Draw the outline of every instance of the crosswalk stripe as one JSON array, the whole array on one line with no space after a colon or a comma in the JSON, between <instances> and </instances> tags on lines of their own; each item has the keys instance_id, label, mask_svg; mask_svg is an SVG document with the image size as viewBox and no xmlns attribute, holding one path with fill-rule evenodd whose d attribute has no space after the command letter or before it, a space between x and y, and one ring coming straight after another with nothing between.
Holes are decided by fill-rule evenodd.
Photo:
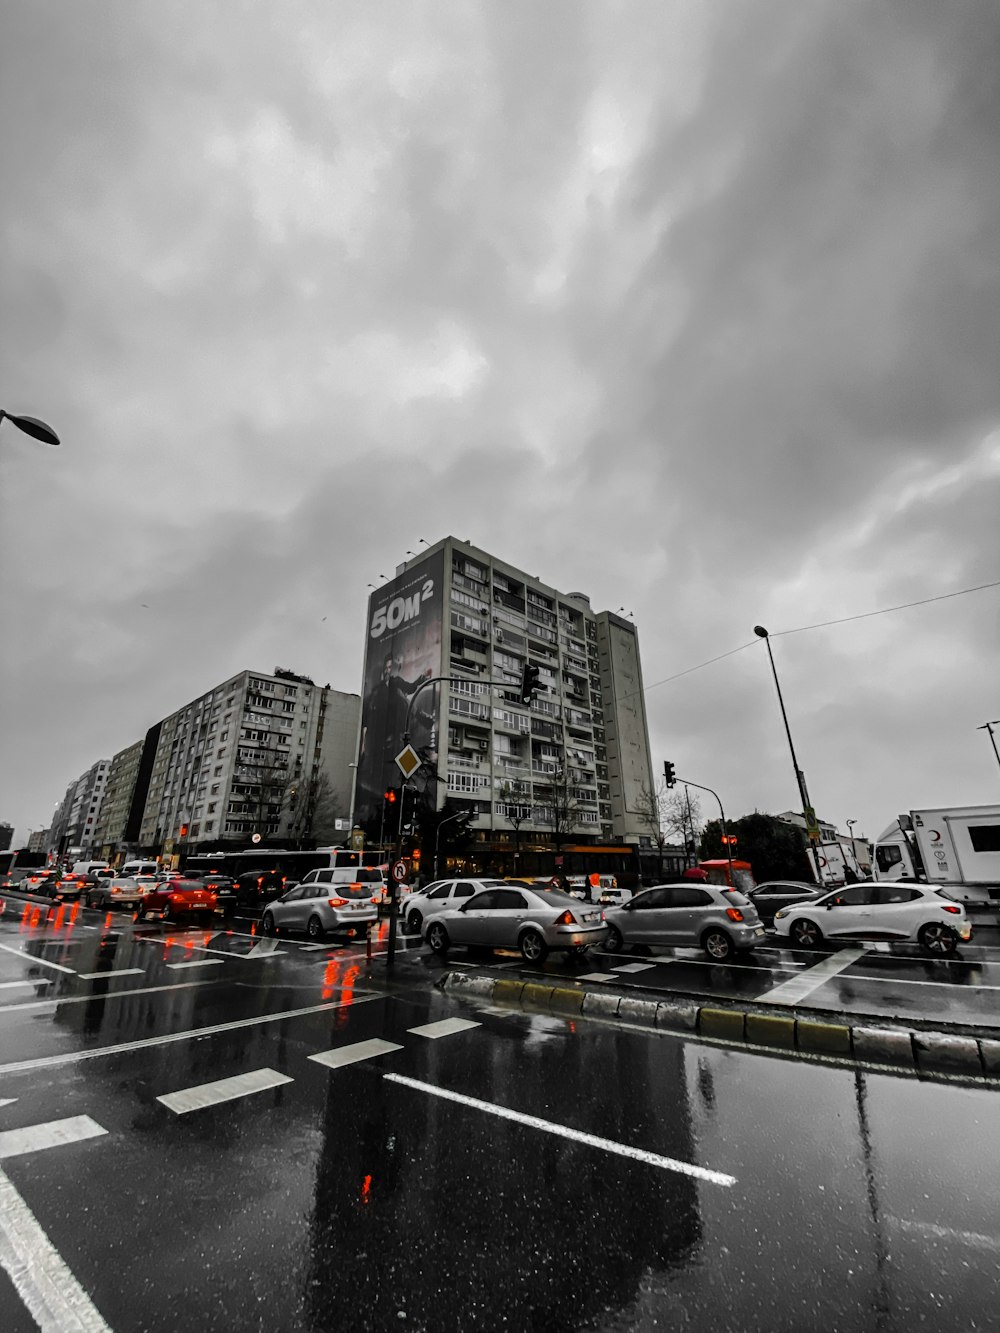
<instances>
[{"instance_id":1,"label":"crosswalk stripe","mask_svg":"<svg viewBox=\"0 0 1000 1333\"><path fill-rule=\"evenodd\" d=\"M177 970L208 966L213 965L223 965L224 960L217 958L193 960L183 962L166 964L167 968L171 970Z\"/></svg>"},{"instance_id":2,"label":"crosswalk stripe","mask_svg":"<svg viewBox=\"0 0 1000 1333\"><path fill-rule=\"evenodd\" d=\"M480 1026L478 1022L456 1018L451 1018L411 1028L407 1030L410 1034L425 1037L431 1039L436 1039L462 1031Z\"/></svg>"},{"instance_id":3,"label":"crosswalk stripe","mask_svg":"<svg viewBox=\"0 0 1000 1333\"><path fill-rule=\"evenodd\" d=\"M44 958L7 945L0 944L0 949L26 960L34 964L50 968L60 972L75 975L75 969L51 961Z\"/></svg>"},{"instance_id":4,"label":"crosswalk stripe","mask_svg":"<svg viewBox=\"0 0 1000 1333\"><path fill-rule=\"evenodd\" d=\"M823 959L814 966L756 997L757 1000L778 1004L796 1004L823 985L833 977L846 970L866 954L867 950L861 947L849 947Z\"/></svg>"},{"instance_id":5,"label":"crosswalk stripe","mask_svg":"<svg viewBox=\"0 0 1000 1333\"><path fill-rule=\"evenodd\" d=\"M156 1100L177 1114L182 1114L246 1096L292 1082L292 1078L267 1067L239 1075L194 1086L172 1093L157 1096Z\"/></svg>"},{"instance_id":6,"label":"crosswalk stripe","mask_svg":"<svg viewBox=\"0 0 1000 1333\"><path fill-rule=\"evenodd\" d=\"M393 1052L404 1048L398 1044L375 1038L311 1055L307 1058L329 1068L338 1068Z\"/></svg>"},{"instance_id":7,"label":"crosswalk stripe","mask_svg":"<svg viewBox=\"0 0 1000 1333\"><path fill-rule=\"evenodd\" d=\"M107 969L103 971L87 973L80 973L79 976L85 980L108 979L124 976L139 975L145 975L144 969L138 968L124 968L122 969Z\"/></svg>"},{"instance_id":8,"label":"crosswalk stripe","mask_svg":"<svg viewBox=\"0 0 1000 1333\"><path fill-rule=\"evenodd\" d=\"M88 1116L82 1115L0 1132L0 1160L35 1151L69 1144L104 1135L108 1132Z\"/></svg>"}]
</instances>

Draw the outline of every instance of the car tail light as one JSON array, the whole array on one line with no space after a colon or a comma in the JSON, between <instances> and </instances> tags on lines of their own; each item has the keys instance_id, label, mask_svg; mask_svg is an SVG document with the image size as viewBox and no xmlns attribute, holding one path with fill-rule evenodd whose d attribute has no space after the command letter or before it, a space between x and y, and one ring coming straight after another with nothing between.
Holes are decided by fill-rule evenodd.
<instances>
[{"instance_id":1,"label":"car tail light","mask_svg":"<svg viewBox=\"0 0 1000 1333\"><path fill-rule=\"evenodd\" d=\"M952 914L960 914L962 909L956 905L942 904L943 910Z\"/></svg>"},{"instance_id":2,"label":"car tail light","mask_svg":"<svg viewBox=\"0 0 1000 1333\"><path fill-rule=\"evenodd\" d=\"M572 925L576 924L576 920L570 911L567 910L558 917L555 924L564 925Z\"/></svg>"},{"instance_id":3,"label":"car tail light","mask_svg":"<svg viewBox=\"0 0 1000 1333\"><path fill-rule=\"evenodd\" d=\"M347 900L337 897L339 898L332 898L328 899L328 905L331 907L339 907L347 904Z\"/></svg>"},{"instance_id":4,"label":"car tail light","mask_svg":"<svg viewBox=\"0 0 1000 1333\"><path fill-rule=\"evenodd\" d=\"M738 909L730 907L726 909L726 914L729 919L735 922L742 922L744 919L742 912Z\"/></svg>"}]
</instances>

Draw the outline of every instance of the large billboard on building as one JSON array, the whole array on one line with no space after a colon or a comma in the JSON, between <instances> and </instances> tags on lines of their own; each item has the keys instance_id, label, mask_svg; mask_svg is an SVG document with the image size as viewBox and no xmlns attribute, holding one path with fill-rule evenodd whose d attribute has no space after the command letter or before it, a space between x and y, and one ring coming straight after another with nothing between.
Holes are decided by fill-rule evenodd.
<instances>
[{"instance_id":1,"label":"large billboard on building","mask_svg":"<svg viewBox=\"0 0 1000 1333\"><path fill-rule=\"evenodd\" d=\"M407 784L410 791L426 792L437 804L435 776L439 741L437 723L440 684L420 686L430 678L442 675L444 552L440 551L409 566L391 582L372 593L368 607L361 729L362 736L355 804L355 822L368 827L370 837L378 835L385 789L400 786L402 777L394 761L403 746L408 708L410 712L409 740L427 762ZM385 829L386 840L396 830Z\"/></svg>"}]
</instances>

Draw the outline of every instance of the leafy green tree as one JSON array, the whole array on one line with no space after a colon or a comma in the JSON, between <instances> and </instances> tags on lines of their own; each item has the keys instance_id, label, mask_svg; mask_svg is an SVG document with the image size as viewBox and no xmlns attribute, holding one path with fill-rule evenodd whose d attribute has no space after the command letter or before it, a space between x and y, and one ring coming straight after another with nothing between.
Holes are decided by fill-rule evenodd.
<instances>
[{"instance_id":1,"label":"leafy green tree","mask_svg":"<svg viewBox=\"0 0 1000 1333\"><path fill-rule=\"evenodd\" d=\"M805 835L802 831L769 814L756 811L733 821L727 821L727 833L737 836L737 843L732 849L734 859L749 861L757 883L778 879L787 879L811 882L815 877L808 858ZM702 859L725 859L727 848L721 843L722 829L719 819L706 824L701 838L700 851Z\"/></svg>"}]
</instances>

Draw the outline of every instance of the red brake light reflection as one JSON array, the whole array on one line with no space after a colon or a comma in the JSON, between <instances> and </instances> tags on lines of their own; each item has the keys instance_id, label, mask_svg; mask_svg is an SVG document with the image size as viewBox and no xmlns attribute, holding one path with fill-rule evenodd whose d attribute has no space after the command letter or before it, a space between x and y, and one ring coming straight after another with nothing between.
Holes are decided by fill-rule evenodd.
<instances>
[{"instance_id":1,"label":"red brake light reflection","mask_svg":"<svg viewBox=\"0 0 1000 1333\"><path fill-rule=\"evenodd\" d=\"M742 912L738 909L730 907L726 909L726 914L729 919L735 922L742 922L744 919Z\"/></svg>"}]
</instances>

